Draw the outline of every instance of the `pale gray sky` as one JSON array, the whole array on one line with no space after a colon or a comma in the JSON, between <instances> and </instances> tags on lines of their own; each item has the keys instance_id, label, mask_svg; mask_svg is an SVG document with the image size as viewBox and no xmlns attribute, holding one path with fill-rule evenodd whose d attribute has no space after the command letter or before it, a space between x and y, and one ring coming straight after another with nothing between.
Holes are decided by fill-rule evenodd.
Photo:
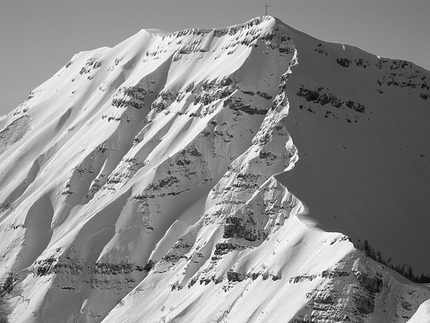
<instances>
[{"instance_id":1,"label":"pale gray sky","mask_svg":"<svg viewBox=\"0 0 430 323\"><path fill-rule=\"evenodd\" d=\"M245 0L139 0L0 0L0 115L7 113L25 100L29 92L49 78L66 63L75 53L104 46L113 46L144 28L154 28L174 31L192 27L223 27L244 22L256 16L264 14L264 3L269 2L269 14L277 17L290 26L323 40L353 45L380 56L409 60L429 70L430 68L430 0L277 0L267 1Z\"/></svg>"}]
</instances>

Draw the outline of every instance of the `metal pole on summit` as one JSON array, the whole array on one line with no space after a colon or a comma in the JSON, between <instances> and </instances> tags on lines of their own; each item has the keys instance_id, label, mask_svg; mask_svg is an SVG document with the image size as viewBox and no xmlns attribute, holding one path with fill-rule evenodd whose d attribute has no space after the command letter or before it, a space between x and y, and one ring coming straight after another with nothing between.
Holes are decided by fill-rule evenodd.
<instances>
[{"instance_id":1,"label":"metal pole on summit","mask_svg":"<svg viewBox=\"0 0 430 323\"><path fill-rule=\"evenodd\" d=\"M268 16L268 9L269 5L266 3L264 7L265 7L265 16Z\"/></svg>"}]
</instances>

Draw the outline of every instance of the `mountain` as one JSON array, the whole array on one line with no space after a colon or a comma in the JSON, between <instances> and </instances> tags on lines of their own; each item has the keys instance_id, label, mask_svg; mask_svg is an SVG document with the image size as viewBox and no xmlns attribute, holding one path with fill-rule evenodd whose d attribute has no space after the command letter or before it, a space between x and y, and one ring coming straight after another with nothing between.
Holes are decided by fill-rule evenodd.
<instances>
[{"instance_id":1,"label":"mountain","mask_svg":"<svg viewBox=\"0 0 430 323\"><path fill-rule=\"evenodd\" d=\"M145 29L114 47L78 53L50 79L31 92L28 99L0 121L0 199L1 203L0 226L2 241L0 246L1 308L4 322L401 322L430 322L429 300L430 190L430 72L409 62L378 57L351 46L324 42L302 33L267 15L227 28L186 30L173 33Z\"/></svg>"}]
</instances>

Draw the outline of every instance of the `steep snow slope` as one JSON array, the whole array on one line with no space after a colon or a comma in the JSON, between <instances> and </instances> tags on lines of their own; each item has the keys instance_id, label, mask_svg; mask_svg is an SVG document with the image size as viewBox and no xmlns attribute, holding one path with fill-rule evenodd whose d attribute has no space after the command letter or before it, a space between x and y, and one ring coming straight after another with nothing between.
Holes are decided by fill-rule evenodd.
<instances>
[{"instance_id":1,"label":"steep snow slope","mask_svg":"<svg viewBox=\"0 0 430 323\"><path fill-rule=\"evenodd\" d=\"M217 29L191 29L170 34L162 31L142 31L115 47L79 53L54 76L31 93L29 99L1 120L0 228L4 242L0 246L0 277L14 277L13 290L4 296L10 309L10 322L208 322L323 322L327 320L359 322L406 322L430 295L429 286L411 283L398 274L368 258L352 244L366 239L394 263L411 263L416 273L427 273L430 264L423 252L429 244L428 229L429 156L426 121L429 115L429 72L406 62L381 59L352 47L320 42L289 27L273 17L259 17L241 25Z\"/></svg>"},{"instance_id":2,"label":"steep snow slope","mask_svg":"<svg viewBox=\"0 0 430 323\"><path fill-rule=\"evenodd\" d=\"M408 322L411 323L425 323L430 321L429 316L430 318L430 301L428 300L421 305L417 311L413 316Z\"/></svg>"}]
</instances>

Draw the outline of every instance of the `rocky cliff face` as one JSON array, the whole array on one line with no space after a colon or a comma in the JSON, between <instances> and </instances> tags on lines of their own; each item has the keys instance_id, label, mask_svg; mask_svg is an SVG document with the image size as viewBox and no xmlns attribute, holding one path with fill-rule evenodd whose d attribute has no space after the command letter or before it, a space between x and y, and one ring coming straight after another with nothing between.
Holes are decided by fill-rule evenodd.
<instances>
[{"instance_id":1,"label":"rocky cliff face","mask_svg":"<svg viewBox=\"0 0 430 323\"><path fill-rule=\"evenodd\" d=\"M225 29L193 29L172 33L142 31L115 47L79 53L54 76L31 93L27 101L1 120L1 197L0 229L5 243L0 244L0 272L5 282L2 294L10 322L260 322L406 322L430 295L428 286L411 283L387 267L372 260L353 246L366 238L396 263L411 262L419 273L428 274L429 261L407 250L430 243L422 228L429 224L423 213L428 203L422 191L429 187L428 141L416 141L417 129L429 133L425 119L429 114L429 72L407 62L381 59L354 48L320 42L293 29L268 15ZM405 218L400 200L368 186L388 178L399 168L405 172L399 178L407 193L400 194L412 214ZM371 171L394 156L399 160L380 173ZM406 160L392 143L408 151Z\"/></svg>"}]
</instances>

